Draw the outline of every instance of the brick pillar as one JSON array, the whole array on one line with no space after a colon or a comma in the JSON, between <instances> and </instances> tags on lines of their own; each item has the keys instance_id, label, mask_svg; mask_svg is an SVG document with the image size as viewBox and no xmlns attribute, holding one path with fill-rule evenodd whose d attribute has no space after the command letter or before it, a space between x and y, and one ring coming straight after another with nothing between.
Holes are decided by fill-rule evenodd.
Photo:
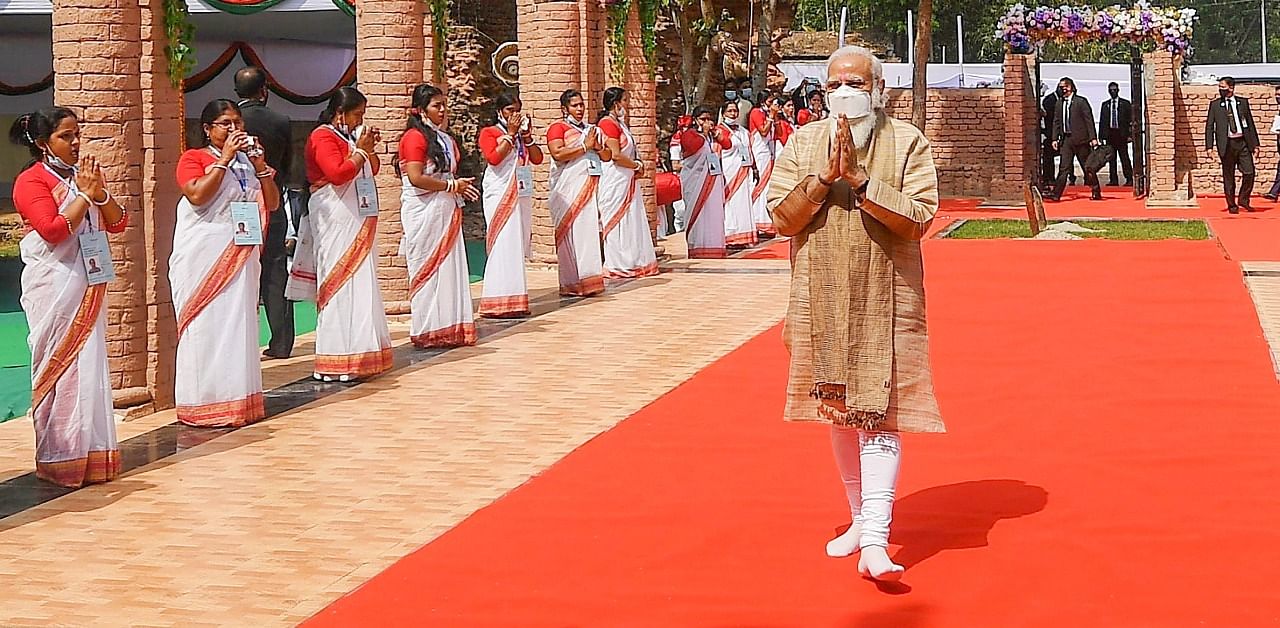
<instances>
[{"instance_id":1,"label":"brick pillar","mask_svg":"<svg viewBox=\"0 0 1280 628\"><path fill-rule=\"evenodd\" d=\"M611 69L611 80L628 91L628 126L636 140L639 160L645 164L645 174L640 180L640 188L643 197L652 238L656 236L657 218L657 208L654 183L654 174L658 156L656 113L656 81L644 55L640 21L638 14L638 3L633 2L627 21L625 59L621 72Z\"/></svg>"},{"instance_id":2,"label":"brick pillar","mask_svg":"<svg viewBox=\"0 0 1280 628\"><path fill-rule=\"evenodd\" d=\"M1003 69L1004 91L1004 127L1005 131L1003 172L992 181L990 194L986 204L1023 204L1025 186L1032 178L1037 166L1037 144L1039 140L1039 115L1033 68L1036 55L1006 53Z\"/></svg>"},{"instance_id":3,"label":"brick pillar","mask_svg":"<svg viewBox=\"0 0 1280 628\"><path fill-rule=\"evenodd\" d=\"M141 46L140 87L142 111L141 134L143 156L141 189L144 246L146 251L145 294L147 346L146 383L154 411L174 406L173 393L177 339L176 322L168 276L176 219L175 208L182 197L173 177L181 152L177 138L182 137L183 116L181 91L171 84L164 48L167 43L163 23L163 0L146 0L141 3Z\"/></svg>"},{"instance_id":4,"label":"brick pillar","mask_svg":"<svg viewBox=\"0 0 1280 628\"><path fill-rule=\"evenodd\" d=\"M558 96L566 89L581 86L581 25L579 0L517 0L518 40L520 44L520 92L523 111L532 115L534 121L533 134L541 144L551 123L562 117ZM556 263L554 228L548 205L550 157L548 153L543 164L534 168L535 187L532 232L533 251L537 262Z\"/></svg>"},{"instance_id":5,"label":"brick pillar","mask_svg":"<svg viewBox=\"0 0 1280 628\"><path fill-rule=\"evenodd\" d=\"M400 219L400 181L395 172L394 163L399 137L404 128L413 87L431 74L431 57L430 42L426 35L429 26L425 17L426 3L416 0L380 0L376 2L358 2L356 13L356 42L359 90L369 99L364 124L382 130L383 142L376 148L382 163L381 173L376 177L380 203L379 227L376 246L379 279L387 313L405 313L409 312L407 267L404 259L397 253L403 231Z\"/></svg>"},{"instance_id":6,"label":"brick pillar","mask_svg":"<svg viewBox=\"0 0 1280 628\"><path fill-rule=\"evenodd\" d=\"M105 172L110 189L129 214L130 224L125 233L110 238L117 279L108 287L108 352L110 359L111 383L121 404L147 387L147 335L145 215L142 211L142 110L140 94L140 58L143 50L139 40L141 13L137 0L55 0L52 18L53 57L57 60L55 76L55 102L76 112L81 121L82 153L96 155Z\"/></svg>"},{"instance_id":7,"label":"brick pillar","mask_svg":"<svg viewBox=\"0 0 1280 628\"><path fill-rule=\"evenodd\" d=\"M1183 99L1180 77L1181 58L1161 50L1144 54L1146 96L1146 129L1148 144L1151 148L1147 164L1150 185L1146 205L1150 208L1197 207L1192 178L1199 150L1195 141L1196 136Z\"/></svg>"},{"instance_id":8,"label":"brick pillar","mask_svg":"<svg viewBox=\"0 0 1280 628\"><path fill-rule=\"evenodd\" d=\"M607 88L609 54L607 42L606 23L606 10L600 6L599 0L579 0L581 41L579 66L581 74L579 87L587 101L587 118L593 120L601 107L603 91Z\"/></svg>"}]
</instances>

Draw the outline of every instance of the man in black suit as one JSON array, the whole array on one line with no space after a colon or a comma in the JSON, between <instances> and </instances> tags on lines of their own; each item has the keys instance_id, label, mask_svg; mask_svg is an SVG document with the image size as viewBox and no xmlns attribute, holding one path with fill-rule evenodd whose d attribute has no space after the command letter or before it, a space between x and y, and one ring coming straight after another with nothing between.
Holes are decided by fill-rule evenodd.
<instances>
[{"instance_id":1,"label":"man in black suit","mask_svg":"<svg viewBox=\"0 0 1280 628\"><path fill-rule=\"evenodd\" d=\"M1061 96L1060 89L1056 89L1044 97L1042 101L1042 123L1041 128L1042 136L1041 159L1041 184L1045 193L1049 193L1053 188L1057 176L1056 159L1058 152L1054 147L1053 125L1055 110ZM1076 184L1076 178L1073 167L1069 176L1071 185Z\"/></svg>"},{"instance_id":2,"label":"man in black suit","mask_svg":"<svg viewBox=\"0 0 1280 628\"><path fill-rule=\"evenodd\" d=\"M1234 95L1235 80L1231 77L1222 77L1219 81L1219 98L1211 102L1207 116L1205 134L1206 151L1216 148L1222 164L1223 186L1229 213L1237 214L1241 206L1247 211L1251 211L1250 198L1255 178L1254 158L1258 157L1260 142L1247 99ZM1239 197L1235 193L1235 176L1237 168L1241 175Z\"/></svg>"},{"instance_id":3,"label":"man in black suit","mask_svg":"<svg viewBox=\"0 0 1280 628\"><path fill-rule=\"evenodd\" d=\"M1125 186L1131 186L1133 170L1129 152L1129 145L1131 137L1132 109L1130 101L1119 97L1119 84L1113 81L1107 86L1111 98L1102 104L1100 110L1098 135L1104 143L1114 148L1109 164L1109 186L1118 186L1116 161L1118 156L1122 166L1126 181Z\"/></svg>"},{"instance_id":4,"label":"man in black suit","mask_svg":"<svg viewBox=\"0 0 1280 628\"><path fill-rule=\"evenodd\" d=\"M1091 107L1087 100L1076 93L1074 81L1064 76L1058 84L1063 96L1055 107L1053 131L1054 142L1053 149L1058 150L1061 160L1058 176L1054 190L1048 198L1052 200L1060 200L1067 184L1067 180L1074 167L1073 160L1078 160L1084 172L1085 183L1090 186L1092 200L1102 200L1100 186L1096 175L1083 167L1093 146L1098 146L1095 123Z\"/></svg>"},{"instance_id":5,"label":"man in black suit","mask_svg":"<svg viewBox=\"0 0 1280 628\"><path fill-rule=\"evenodd\" d=\"M260 299L264 304L271 337L263 356L270 358L288 358L291 354L295 338L293 303L283 296L288 277L286 238L289 218L285 210L272 211L264 236L261 260ZM292 136L289 117L267 108L266 103L268 96L265 71L256 67L246 67L236 73L234 83L246 132L260 139L267 164L276 170L275 181L281 191L282 207L286 195L285 190L293 160Z\"/></svg>"}]
</instances>

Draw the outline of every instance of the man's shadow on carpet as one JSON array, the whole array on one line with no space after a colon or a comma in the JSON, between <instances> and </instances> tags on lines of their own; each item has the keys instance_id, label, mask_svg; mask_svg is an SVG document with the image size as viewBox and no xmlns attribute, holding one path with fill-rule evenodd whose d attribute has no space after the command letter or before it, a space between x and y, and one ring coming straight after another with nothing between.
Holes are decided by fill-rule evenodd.
<instances>
[{"instance_id":1,"label":"man's shadow on carpet","mask_svg":"<svg viewBox=\"0 0 1280 628\"><path fill-rule=\"evenodd\" d=\"M944 551L987 547L989 533L1000 520L1019 518L1040 512L1048 505L1048 491L1018 480L1002 479L964 482L925 489L899 499L894 505L894 518L890 542L902 546L892 559L908 569Z\"/></svg>"}]
</instances>

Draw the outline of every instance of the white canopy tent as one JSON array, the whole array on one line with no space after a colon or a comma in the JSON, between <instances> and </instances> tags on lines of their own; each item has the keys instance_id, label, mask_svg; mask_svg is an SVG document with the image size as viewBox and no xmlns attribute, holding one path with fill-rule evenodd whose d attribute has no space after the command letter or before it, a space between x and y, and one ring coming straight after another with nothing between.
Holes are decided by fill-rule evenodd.
<instances>
[{"instance_id":1,"label":"white canopy tent","mask_svg":"<svg viewBox=\"0 0 1280 628\"><path fill-rule=\"evenodd\" d=\"M1130 87L1130 67L1123 64L1044 63L1041 66L1041 80L1046 90L1052 90L1061 77L1071 77L1082 95L1095 105L1095 113L1099 103L1108 98L1107 85L1113 81L1119 84L1122 97L1128 98ZM1003 85L1002 64L963 64L963 86L960 81L961 64L930 63L927 67L929 88L950 88L999 87ZM779 67L787 79L786 91L796 88L806 79L816 80L820 84L826 81L826 61L783 61ZM884 74L887 88L911 88L913 67L907 63L884 63Z\"/></svg>"}]
</instances>

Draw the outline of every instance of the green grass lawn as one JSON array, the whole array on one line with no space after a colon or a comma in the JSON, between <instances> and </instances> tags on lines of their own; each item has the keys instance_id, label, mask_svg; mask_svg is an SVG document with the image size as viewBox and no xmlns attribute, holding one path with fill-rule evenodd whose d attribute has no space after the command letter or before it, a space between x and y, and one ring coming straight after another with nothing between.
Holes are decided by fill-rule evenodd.
<instances>
[{"instance_id":1,"label":"green grass lawn","mask_svg":"<svg viewBox=\"0 0 1280 628\"><path fill-rule=\"evenodd\" d=\"M1081 220L1072 222L1086 228L1097 230L1097 233L1080 233L1074 234L1084 238L1134 241L1175 239L1198 240L1208 239L1209 233L1206 224L1199 220L1103 220L1095 221ZM1024 220L992 219L967 220L945 237L955 239L991 239L1030 238L1031 234L1029 223ZM1053 221L1052 224L1064 221Z\"/></svg>"}]
</instances>

